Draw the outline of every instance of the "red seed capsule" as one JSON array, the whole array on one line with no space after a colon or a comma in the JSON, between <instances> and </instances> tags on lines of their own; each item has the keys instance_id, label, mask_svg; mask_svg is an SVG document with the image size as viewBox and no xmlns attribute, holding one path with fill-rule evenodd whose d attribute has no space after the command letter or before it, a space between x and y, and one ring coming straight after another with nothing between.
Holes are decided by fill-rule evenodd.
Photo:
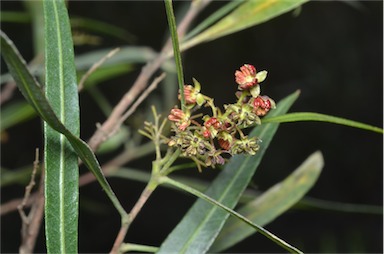
<instances>
[{"instance_id":1,"label":"red seed capsule","mask_svg":"<svg viewBox=\"0 0 384 254\"><path fill-rule=\"evenodd\" d=\"M221 148L223 148L225 150L229 150L230 146L230 142L227 140L222 139L218 139L218 142Z\"/></svg>"}]
</instances>

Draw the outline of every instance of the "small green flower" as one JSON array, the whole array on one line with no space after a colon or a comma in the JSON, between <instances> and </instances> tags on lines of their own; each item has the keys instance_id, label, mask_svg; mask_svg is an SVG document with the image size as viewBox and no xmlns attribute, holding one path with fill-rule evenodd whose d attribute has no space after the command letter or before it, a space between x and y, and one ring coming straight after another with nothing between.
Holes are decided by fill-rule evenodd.
<instances>
[{"instance_id":1,"label":"small green flower","mask_svg":"<svg viewBox=\"0 0 384 254\"><path fill-rule=\"evenodd\" d=\"M207 154L205 161L205 165L209 167L209 166L214 168L216 164L217 165L223 165L225 162L224 158L221 156L221 152L214 151Z\"/></svg>"},{"instance_id":2,"label":"small green flower","mask_svg":"<svg viewBox=\"0 0 384 254\"><path fill-rule=\"evenodd\" d=\"M236 154L245 153L252 155L256 154L256 153L259 149L259 140L257 137L249 138L246 136L240 140L236 140L233 145L231 149L232 154Z\"/></svg>"},{"instance_id":3,"label":"small green flower","mask_svg":"<svg viewBox=\"0 0 384 254\"><path fill-rule=\"evenodd\" d=\"M248 104L242 104L241 106L234 104L230 105L229 104L226 108L229 112L229 116L232 121L238 126L242 128L246 128L261 123L260 118L253 112L253 108Z\"/></svg>"}]
</instances>

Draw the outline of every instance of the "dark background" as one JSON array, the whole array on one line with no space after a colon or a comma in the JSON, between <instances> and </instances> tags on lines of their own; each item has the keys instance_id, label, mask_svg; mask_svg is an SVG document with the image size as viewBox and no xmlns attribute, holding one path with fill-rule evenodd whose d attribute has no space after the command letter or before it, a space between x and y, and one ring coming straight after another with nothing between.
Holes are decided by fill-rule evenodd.
<instances>
[{"instance_id":1,"label":"dark background","mask_svg":"<svg viewBox=\"0 0 384 254\"><path fill-rule=\"evenodd\" d=\"M245 63L254 64L258 70L268 69L269 76L262 86L263 92L278 101L299 88L302 94L291 110L323 113L346 118L382 127L383 118L383 66L382 62L383 50L382 30L383 6L381 1L316 1L305 4L298 16L288 13L261 25L194 47L183 54L186 83L195 77L203 84L203 93L213 97L218 104L234 101L234 71ZM383 194L383 148L381 135L348 127L316 122L284 123L278 131L253 180L259 190L265 190L288 175L309 155L316 150L322 151L325 159L325 166L319 180L307 196L331 201L382 206ZM383 226L382 215L375 215L314 210L305 211L292 209L267 226L270 231L306 252L383 253ZM166 37L167 25L163 2L105 1L77 1L68 3L70 16L74 15L92 18L117 25L136 36L136 45L144 45L160 51ZM79 252L108 252L119 229L119 218L98 184L94 183L80 189ZM168 189L160 189L151 198L137 218L127 236L130 242L158 246L165 238L193 203L194 198ZM8 130L10 141L1 145L2 167L13 169L33 162L35 146L42 148L40 120L36 119ZM1 217L1 252L17 252L19 244L20 220L18 214L14 213ZM33 56L31 27L25 24L2 23L2 28L15 43L28 62ZM95 122L101 122L105 119L87 95L81 95L82 135L85 140L93 133ZM257 233L229 251L234 252L280 252L281 248ZM138 65L134 72L106 83L101 86L112 103L116 103L141 70ZM145 185L131 181L110 179L117 195L129 209ZM24 186L12 186L1 189L2 203L23 195ZM99 48L125 45L122 41L114 38L104 38L101 46L76 47L77 54ZM2 1L2 10L23 10L23 5L16 1ZM200 21L226 2L213 2L197 19L196 24ZM218 171L207 169L201 174L192 171L186 174L203 179L211 179ZM148 170L152 156L141 160L128 165ZM36 252L45 252L42 233L36 247ZM175 2L175 8L181 7L186 2ZM84 204L90 201L97 208L91 208Z\"/></svg>"}]
</instances>

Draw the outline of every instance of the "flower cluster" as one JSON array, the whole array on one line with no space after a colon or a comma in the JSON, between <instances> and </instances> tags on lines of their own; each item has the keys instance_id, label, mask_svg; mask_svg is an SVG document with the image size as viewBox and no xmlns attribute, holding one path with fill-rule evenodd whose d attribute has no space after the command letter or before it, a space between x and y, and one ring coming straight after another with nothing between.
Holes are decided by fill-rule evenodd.
<instances>
[{"instance_id":1,"label":"flower cluster","mask_svg":"<svg viewBox=\"0 0 384 254\"><path fill-rule=\"evenodd\" d=\"M214 167L225 163L225 154L232 155L243 153L253 155L258 151L260 140L256 137L249 137L243 134L242 129L248 128L257 125L261 123L260 117L265 116L271 109L275 108L275 102L267 96L260 95L260 83L265 80L267 73L266 71L257 72L255 66L248 64L244 64L240 69L235 72L235 80L238 85L237 102L233 104L224 105L224 112L214 105L213 99L201 93L201 84L193 78L194 86L185 84L184 89L185 107L184 111L176 107L171 110L168 119L173 122L172 130L174 134L167 143L172 147L178 147L181 151L183 156L193 159L197 164L200 170L200 166ZM202 114L195 114L196 110L203 106L210 107L213 115L204 115L200 121L195 120Z\"/></svg>"}]
</instances>

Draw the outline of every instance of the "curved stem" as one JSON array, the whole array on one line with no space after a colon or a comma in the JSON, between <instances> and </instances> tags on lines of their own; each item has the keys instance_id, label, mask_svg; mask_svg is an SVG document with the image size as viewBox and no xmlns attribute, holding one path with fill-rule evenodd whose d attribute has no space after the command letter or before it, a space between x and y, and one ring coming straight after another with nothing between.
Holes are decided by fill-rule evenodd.
<instances>
[{"instance_id":1,"label":"curved stem","mask_svg":"<svg viewBox=\"0 0 384 254\"><path fill-rule=\"evenodd\" d=\"M165 4L169 28L171 35L172 43L173 47L174 57L176 65L180 94L181 108L184 113L186 109L184 90L184 77L181 58L181 55L179 47L179 42L175 18L173 11L172 0L164 0Z\"/></svg>"},{"instance_id":2,"label":"curved stem","mask_svg":"<svg viewBox=\"0 0 384 254\"><path fill-rule=\"evenodd\" d=\"M171 171L169 171L169 170L171 166L179 156L181 152L180 149L176 149L167 159L165 164L163 165L161 171L163 176L164 175L168 175Z\"/></svg>"}]
</instances>

